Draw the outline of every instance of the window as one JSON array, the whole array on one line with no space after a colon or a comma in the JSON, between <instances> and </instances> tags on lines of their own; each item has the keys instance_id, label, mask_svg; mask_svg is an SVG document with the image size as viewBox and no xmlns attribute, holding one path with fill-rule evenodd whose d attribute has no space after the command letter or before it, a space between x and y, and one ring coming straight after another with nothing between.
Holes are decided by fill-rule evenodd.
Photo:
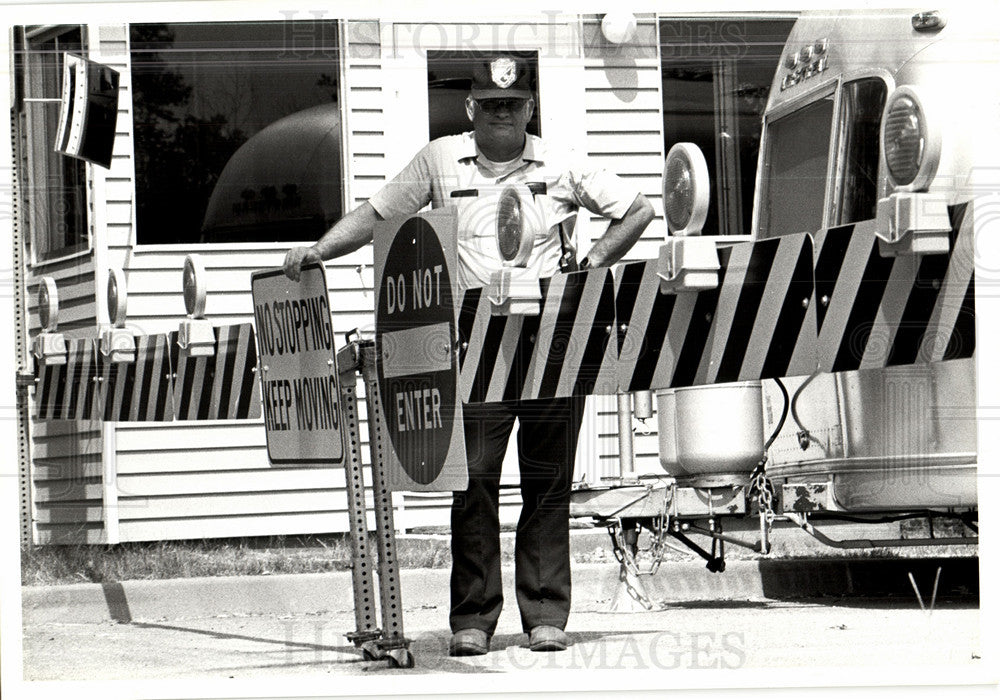
<instances>
[{"instance_id":1,"label":"window","mask_svg":"<svg viewBox=\"0 0 1000 700\"><path fill-rule=\"evenodd\" d=\"M874 218L877 204L881 117L887 95L887 86L881 78L865 78L844 84L840 90L838 131L834 137L834 92L829 93L787 115L769 121L767 128L767 147L761 176L762 192L758 237L765 238L800 232L815 232L826 226L837 226ZM824 208L827 196L827 177L832 177L829 223L824 223ZM836 139L832 174L828 173L831 137Z\"/></svg>"},{"instance_id":2,"label":"window","mask_svg":"<svg viewBox=\"0 0 1000 700\"><path fill-rule=\"evenodd\" d=\"M768 124L767 149L762 167L761 180L763 190L760 209L759 238L767 238L796 233L814 233L822 228L833 112L834 95L830 94Z\"/></svg>"},{"instance_id":3,"label":"window","mask_svg":"<svg viewBox=\"0 0 1000 700\"><path fill-rule=\"evenodd\" d=\"M341 179L338 28L337 21L138 24L130 27L134 116L137 211L137 241L142 244L316 240L343 212L343 184Z\"/></svg>"},{"instance_id":4,"label":"window","mask_svg":"<svg viewBox=\"0 0 1000 700\"><path fill-rule=\"evenodd\" d=\"M89 249L89 241L86 210L86 166L83 161L54 152L59 120L60 106L58 102L33 101L62 98L63 55L67 51L81 56L83 49L83 38L80 26L61 26L49 28L26 27L17 31L16 64L16 80L22 99L16 104L23 182L24 222L28 232L27 240L35 263L49 261Z\"/></svg>"},{"instance_id":5,"label":"window","mask_svg":"<svg viewBox=\"0 0 1000 700\"><path fill-rule=\"evenodd\" d=\"M703 234L708 235L749 235L754 195L754 186L761 131L761 121L770 88L784 44L793 24L793 19L665 20L659 22L665 154L677 142L692 142L700 147L706 158L712 185L712 197Z\"/></svg>"},{"instance_id":6,"label":"window","mask_svg":"<svg viewBox=\"0 0 1000 700\"><path fill-rule=\"evenodd\" d=\"M465 100L469 94L473 69L477 63L488 61L501 52L432 50L427 53L429 120L429 136L431 140L443 136L464 133L473 128L466 115ZM526 60L533 75L528 78L536 94L534 114L526 126L527 133L540 136L540 122L537 77L538 73L537 54L533 52L503 52L502 55L517 56Z\"/></svg>"},{"instance_id":7,"label":"window","mask_svg":"<svg viewBox=\"0 0 1000 700\"><path fill-rule=\"evenodd\" d=\"M833 210L831 218L831 227L874 218L876 214L878 173L880 154L880 136L881 118L887 95L887 86L881 78L867 78L846 83L841 90L841 115L839 121L840 128L836 164L836 191L833 198Z\"/></svg>"}]
</instances>

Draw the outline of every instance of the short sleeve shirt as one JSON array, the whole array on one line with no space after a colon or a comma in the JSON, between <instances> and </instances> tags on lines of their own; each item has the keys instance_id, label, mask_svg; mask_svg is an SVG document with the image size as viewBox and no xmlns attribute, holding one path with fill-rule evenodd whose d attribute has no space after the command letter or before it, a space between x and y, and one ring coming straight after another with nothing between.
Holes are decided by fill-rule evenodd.
<instances>
[{"instance_id":1,"label":"short sleeve shirt","mask_svg":"<svg viewBox=\"0 0 1000 700\"><path fill-rule=\"evenodd\" d=\"M455 205L458 219L458 282L463 289L486 286L492 274L504 265L495 241L495 217L496 195L509 184L522 183L539 193L544 182L544 194L533 195L533 209L525 216L532 224L535 240L526 266L539 278L550 277L558 271L562 248L558 224L575 215L580 207L611 219L623 218L639 194L638 189L621 178L572 153L560 153L549 150L541 139L529 134L520 161L498 178L477 150L473 132L436 139L420 150L408 165L368 201L380 215L385 219L415 213L430 203L434 209Z\"/></svg>"}]
</instances>

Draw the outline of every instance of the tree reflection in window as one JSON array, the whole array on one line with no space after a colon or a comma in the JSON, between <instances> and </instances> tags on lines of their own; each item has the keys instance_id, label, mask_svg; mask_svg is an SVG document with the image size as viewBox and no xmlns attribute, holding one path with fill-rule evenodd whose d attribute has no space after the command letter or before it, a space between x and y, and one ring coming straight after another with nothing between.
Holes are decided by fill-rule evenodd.
<instances>
[{"instance_id":1,"label":"tree reflection in window","mask_svg":"<svg viewBox=\"0 0 1000 700\"><path fill-rule=\"evenodd\" d=\"M339 153L338 38L336 21L311 21L302 23L272 22L138 24L130 26L137 203L137 241L151 244L232 241L282 241L315 238L340 215L341 191ZM335 164L320 163L323 182L310 184L334 189L335 211L294 212L295 225L282 227L281 212L289 213L299 190L310 183L293 180L308 180L311 174L301 167L294 175L280 162L258 163L244 153L245 166L232 176L239 179L234 202L254 200L253 212L266 211L264 219L244 216L228 199L224 207L235 216L203 230L210 200L228 163L243 145L275 122L321 105L328 107L325 113L337 140ZM285 129L280 137L294 142L299 132Z\"/></svg>"}]
</instances>

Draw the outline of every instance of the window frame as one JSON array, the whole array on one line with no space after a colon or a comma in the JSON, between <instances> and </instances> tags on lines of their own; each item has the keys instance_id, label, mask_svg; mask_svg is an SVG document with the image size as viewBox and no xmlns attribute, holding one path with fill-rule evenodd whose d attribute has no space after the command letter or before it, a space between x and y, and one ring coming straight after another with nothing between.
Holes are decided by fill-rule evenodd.
<instances>
[{"instance_id":1,"label":"window frame","mask_svg":"<svg viewBox=\"0 0 1000 700\"><path fill-rule=\"evenodd\" d=\"M24 182L32 185L39 177L39 155L45 152L45 143L38 141L37 122L43 118L31 115L30 110L45 109L49 102L27 102L26 99L61 99L61 89L59 95L39 94L45 87L36 61L32 61L33 49L32 44L38 45L73 31L80 31L81 53L87 54L88 38L87 26L83 24L67 24L21 27L23 43L23 60L19 74L13 79L21 81L18 86L23 100L17 114L19 137L19 145L23 150L19 156L24 168ZM22 207L25 227L28 232L29 264L34 270L88 257L94 252L93 222L90 209L93 192L93 165L80 160L82 168L82 222L79 243L41 252L38 237L39 227L30 205ZM58 118L53 125L51 151L55 153L55 137L58 127ZM44 173L41 179L48 179L48 162L43 157ZM30 195L22 185L21 190L22 200L27 200ZM62 78L62 63L60 59L59 66L59 82ZM77 160L68 155L56 154L71 161ZM40 138L45 139L46 134L42 133Z\"/></svg>"},{"instance_id":2,"label":"window frame","mask_svg":"<svg viewBox=\"0 0 1000 700\"><path fill-rule=\"evenodd\" d=\"M834 169L830 176L833 190L828 196L824 221L825 227L843 224L834 221L840 204L839 200L843 186L843 177L845 164L841 163L846 146L846 134L844 114L846 107L843 97L843 92L846 85L863 80L875 79L881 80L886 89L885 94L886 101L895 89L895 81L887 71L855 71L840 75L837 87L838 94L835 127L836 131L832 156ZM885 104L883 103L879 120L879 141L877 145L880 155L876 171L876 187L875 198L876 202L884 195L886 179L883 161L881 157L881 126Z\"/></svg>"},{"instance_id":3,"label":"window frame","mask_svg":"<svg viewBox=\"0 0 1000 700\"><path fill-rule=\"evenodd\" d=\"M306 244L316 242L312 240L295 241L197 242L144 243L140 241L138 229L138 189L136 185L138 176L133 157L132 162L132 218L133 228L131 248L136 254L178 254L182 252L181 245L184 252L228 252L236 248L246 252L283 250L300 243ZM338 56L336 69L338 80L337 98L343 111L347 110L347 94L346 71L348 60L348 19L342 17L328 19L337 23ZM348 119L342 118L339 125L341 146L340 151L341 183L340 194L342 216L349 212L351 180L351 159L347 145L349 130ZM131 28L133 24L143 24L148 22L131 22L126 25L126 55L131 56ZM207 24L214 23L253 21L249 20L231 20L210 19L188 21ZM132 63L129 57L128 66L128 80L132 80ZM131 151L135 153L134 131ZM304 19L291 21L312 22Z\"/></svg>"},{"instance_id":4,"label":"window frame","mask_svg":"<svg viewBox=\"0 0 1000 700\"><path fill-rule=\"evenodd\" d=\"M730 189L735 186L735 191L725 196L720 186L726 174L716 171L716 163L726 160L718 149L721 141L720 132L713 126L713 137L716 148L715 161L709 163L711 183L711 200L715 205L713 210L718 224L718 232L712 235L723 240L736 242L750 240L756 235L757 202L760 183L760 166L763 154L766 107L766 102L761 117L760 143L753 173L753 192L743 192L742 171L743 166L738 139L729 148L738 172L735 181L729 184ZM779 12L743 13L715 13L704 15L675 15L656 13L657 69L662 87L664 62L663 51L664 44L663 27L665 22L711 23L734 22L787 22L789 26L785 41L791 33L800 13L796 11ZM713 78L713 92L718 93L720 87L719 83L727 72L730 79L736 76L740 58L721 56L702 57L707 65L710 61ZM665 96L660 92L660 120L664 127L660 137L664 140L664 154L670 146L666 143ZM741 231L723 232L723 228L734 228L741 218L743 226ZM727 205L725 210L738 212L735 219L722 211L724 199ZM744 215L744 203L749 198L751 202L749 217ZM780 69L781 51L775 57L775 71ZM737 124L740 117L738 112L726 115ZM720 105L713 102L713 113L719 113ZM769 94L774 81L773 75L767 88ZM706 162L710 158L706 152Z\"/></svg>"},{"instance_id":5,"label":"window frame","mask_svg":"<svg viewBox=\"0 0 1000 700\"><path fill-rule=\"evenodd\" d=\"M806 92L765 112L763 120L761 147L759 152L755 188L756 193L753 211L752 234L754 240L763 240L782 236L768 236L761 230L763 197L761 186L770 147L769 128L772 122L779 120L827 96L833 96L832 120L827 161L827 167L822 216L821 231L830 228L837 204L835 197L841 186L838 180L840 155L844 139L842 118L843 110L843 85L865 79L878 78L885 83L889 96L895 88L895 81L888 71L881 69L857 69L837 74L819 82ZM886 180L881 157L877 173L878 180L876 200L884 195Z\"/></svg>"},{"instance_id":6,"label":"window frame","mask_svg":"<svg viewBox=\"0 0 1000 700\"><path fill-rule=\"evenodd\" d=\"M762 211L765 195L762 186L766 166L771 156L770 126L774 123L824 99L832 98L830 134L827 152L826 169L820 228L826 228L829 215L830 190L835 151L839 138L838 120L841 109L840 100L839 76L819 82L811 89L793 100L784 103L765 113L762 128L761 142L755 186L755 196L752 232L753 240L766 240L794 234L769 235L761 228L764 224Z\"/></svg>"}]
</instances>

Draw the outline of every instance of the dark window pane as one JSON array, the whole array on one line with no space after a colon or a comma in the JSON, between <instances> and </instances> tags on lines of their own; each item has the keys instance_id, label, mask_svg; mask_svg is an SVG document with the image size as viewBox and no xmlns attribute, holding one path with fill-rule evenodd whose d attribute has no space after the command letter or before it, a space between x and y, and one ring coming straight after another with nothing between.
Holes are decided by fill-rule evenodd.
<instances>
[{"instance_id":1,"label":"dark window pane","mask_svg":"<svg viewBox=\"0 0 1000 700\"><path fill-rule=\"evenodd\" d=\"M56 103L28 102L21 104L24 128L30 131L32 141L26 144L28 167L25 188L26 221L35 259L39 261L50 260L88 248L86 205L86 166L83 161L54 152L59 122L60 105ZM82 55L82 33L78 25L46 34L44 39L27 41L25 55L17 63L20 74L17 78L26 97L46 99L61 97L63 57L66 52Z\"/></svg>"},{"instance_id":2,"label":"dark window pane","mask_svg":"<svg viewBox=\"0 0 1000 700\"><path fill-rule=\"evenodd\" d=\"M768 147L761 177L764 192L761 200L759 238L770 238L792 233L813 233L822 228L833 109L833 95L801 108L789 115L770 122L768 128Z\"/></svg>"},{"instance_id":3,"label":"dark window pane","mask_svg":"<svg viewBox=\"0 0 1000 700\"><path fill-rule=\"evenodd\" d=\"M880 152L880 130L882 113L887 95L887 86L881 78L868 78L844 84L841 97L841 131L838 153L837 194L834 200L834 210L831 225L835 226L875 218L877 202L877 182Z\"/></svg>"},{"instance_id":4,"label":"dark window pane","mask_svg":"<svg viewBox=\"0 0 1000 700\"><path fill-rule=\"evenodd\" d=\"M290 241L316 239L342 214L337 21L296 22L269 22L142 24L130 27L134 111L138 215L137 234L139 243L177 243L234 241Z\"/></svg>"},{"instance_id":5,"label":"dark window pane","mask_svg":"<svg viewBox=\"0 0 1000 700\"><path fill-rule=\"evenodd\" d=\"M754 187L762 117L771 83L786 39L793 24L792 20L764 20L660 20L660 35L662 88L665 152L677 142L692 142L700 147L706 158L712 185L712 196L703 235L748 234L753 209Z\"/></svg>"}]
</instances>

